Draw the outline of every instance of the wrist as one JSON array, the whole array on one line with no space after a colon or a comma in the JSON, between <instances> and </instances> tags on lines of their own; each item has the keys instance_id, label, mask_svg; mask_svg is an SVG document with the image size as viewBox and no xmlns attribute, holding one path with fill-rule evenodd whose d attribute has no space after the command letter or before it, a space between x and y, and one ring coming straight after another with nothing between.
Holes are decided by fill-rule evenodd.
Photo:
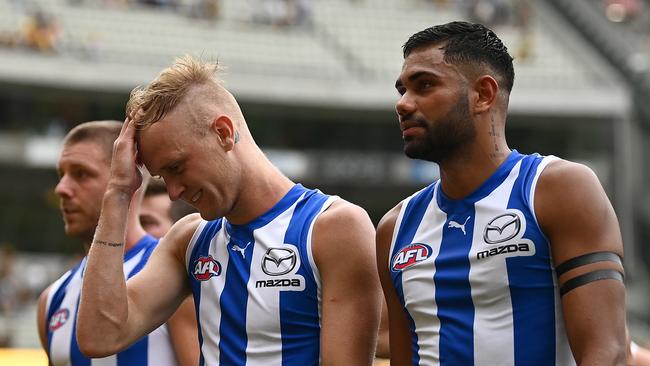
<instances>
[{"instance_id":1,"label":"wrist","mask_svg":"<svg viewBox=\"0 0 650 366\"><path fill-rule=\"evenodd\" d=\"M104 194L104 202L109 201L118 201L121 203L126 203L128 207L128 205L134 192L129 187L119 186L121 185L111 184L110 181Z\"/></svg>"}]
</instances>

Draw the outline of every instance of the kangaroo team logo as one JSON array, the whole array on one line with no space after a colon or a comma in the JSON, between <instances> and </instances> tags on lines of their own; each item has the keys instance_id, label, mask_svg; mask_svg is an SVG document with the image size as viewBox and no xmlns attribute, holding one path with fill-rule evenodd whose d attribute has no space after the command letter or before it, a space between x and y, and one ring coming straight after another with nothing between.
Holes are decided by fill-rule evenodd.
<instances>
[{"instance_id":1,"label":"kangaroo team logo","mask_svg":"<svg viewBox=\"0 0 650 366\"><path fill-rule=\"evenodd\" d=\"M199 257L194 263L194 269L193 274L196 280L201 281L206 281L215 276L219 276L221 272L221 264L210 255L206 257Z\"/></svg>"},{"instance_id":2,"label":"kangaroo team logo","mask_svg":"<svg viewBox=\"0 0 650 366\"><path fill-rule=\"evenodd\" d=\"M391 267L393 271L398 271L403 270L409 267L425 260L429 258L432 254L432 250L430 246L426 244L420 243L413 243L403 248L396 254L394 256L391 262Z\"/></svg>"},{"instance_id":3,"label":"kangaroo team logo","mask_svg":"<svg viewBox=\"0 0 650 366\"><path fill-rule=\"evenodd\" d=\"M69 317L69 311L67 308L63 308L54 313L50 319L49 326L49 330L53 332L61 327L68 321Z\"/></svg>"}]
</instances>

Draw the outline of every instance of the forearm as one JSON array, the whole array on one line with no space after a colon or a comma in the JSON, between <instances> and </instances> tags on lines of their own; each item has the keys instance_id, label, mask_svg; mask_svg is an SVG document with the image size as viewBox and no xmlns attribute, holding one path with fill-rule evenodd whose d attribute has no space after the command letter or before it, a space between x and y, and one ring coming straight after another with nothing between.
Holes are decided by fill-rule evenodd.
<instances>
[{"instance_id":1,"label":"forearm","mask_svg":"<svg viewBox=\"0 0 650 366\"><path fill-rule=\"evenodd\" d=\"M77 336L79 345L82 352L91 357L99 357L115 353L123 344L125 339L124 332L127 328L128 308L126 286L123 270L123 261L127 212L130 199L130 195L109 188L105 194L101 214L92 244L89 253L84 276L77 326Z\"/></svg>"}]
</instances>

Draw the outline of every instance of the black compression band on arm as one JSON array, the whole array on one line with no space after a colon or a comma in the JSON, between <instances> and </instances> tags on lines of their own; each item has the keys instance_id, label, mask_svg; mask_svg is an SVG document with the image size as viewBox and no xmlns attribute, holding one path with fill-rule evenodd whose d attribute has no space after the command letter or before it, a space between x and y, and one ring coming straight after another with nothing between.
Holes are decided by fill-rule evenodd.
<instances>
[{"instance_id":1,"label":"black compression band on arm","mask_svg":"<svg viewBox=\"0 0 650 366\"><path fill-rule=\"evenodd\" d=\"M560 288L560 295L563 296L568 292L580 286L582 286L591 282L608 279L614 279L623 282L624 277L622 273L616 270L608 269L601 270L597 270L590 272L584 274L571 279L564 283Z\"/></svg>"},{"instance_id":2,"label":"black compression band on arm","mask_svg":"<svg viewBox=\"0 0 650 366\"><path fill-rule=\"evenodd\" d=\"M620 256L614 252L608 251L602 252L597 252L585 254L568 260L564 262L556 267L556 273L558 277L568 271L575 268L589 264L598 262L609 261L614 262L622 266L622 262Z\"/></svg>"}]
</instances>

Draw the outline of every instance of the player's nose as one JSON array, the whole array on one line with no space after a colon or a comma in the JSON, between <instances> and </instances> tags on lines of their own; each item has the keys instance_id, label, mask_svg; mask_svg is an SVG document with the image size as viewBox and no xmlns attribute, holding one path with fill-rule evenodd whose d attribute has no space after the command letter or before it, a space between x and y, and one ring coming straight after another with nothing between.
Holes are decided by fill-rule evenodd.
<instances>
[{"instance_id":1,"label":"player's nose","mask_svg":"<svg viewBox=\"0 0 650 366\"><path fill-rule=\"evenodd\" d=\"M396 111L399 116L403 116L408 115L412 113L416 110L416 105L414 101L410 96L409 92L405 92L399 99L396 103L395 107Z\"/></svg>"},{"instance_id":2,"label":"player's nose","mask_svg":"<svg viewBox=\"0 0 650 366\"><path fill-rule=\"evenodd\" d=\"M63 175L55 187L54 192L61 198L68 198L72 196L72 192L73 192L71 185L70 179L65 175Z\"/></svg>"}]
</instances>

